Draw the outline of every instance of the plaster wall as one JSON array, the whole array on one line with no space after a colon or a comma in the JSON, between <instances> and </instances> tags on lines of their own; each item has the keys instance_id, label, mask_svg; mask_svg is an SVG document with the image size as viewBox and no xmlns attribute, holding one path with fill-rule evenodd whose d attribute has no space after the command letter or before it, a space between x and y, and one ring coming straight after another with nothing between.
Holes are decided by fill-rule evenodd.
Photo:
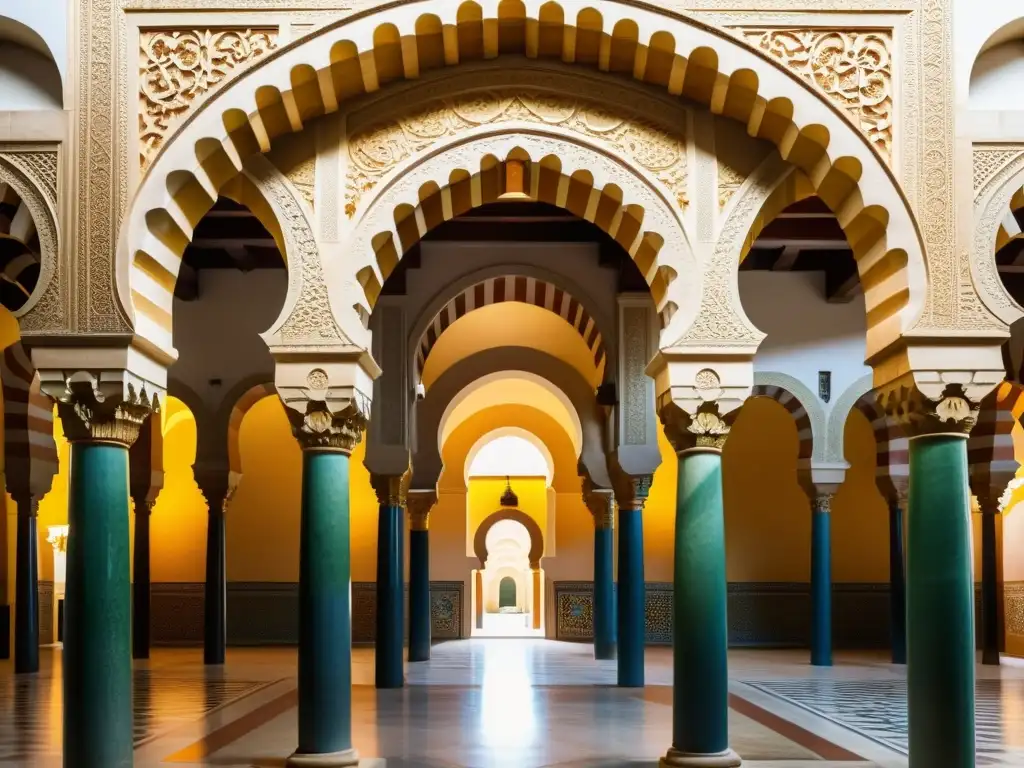
<instances>
[{"instance_id":1,"label":"plaster wall","mask_svg":"<svg viewBox=\"0 0 1024 768\"><path fill-rule=\"evenodd\" d=\"M287 273L283 270L258 269L247 272L214 269L199 271L199 299L188 302L176 299L174 303L174 337L179 355L177 362L170 368L169 377L177 380L194 390L213 412L234 385L255 373L266 372L272 375L274 367L269 351L259 334L267 330L279 315L287 289ZM211 384L211 379L219 379L221 384Z\"/></svg>"},{"instance_id":2,"label":"plaster wall","mask_svg":"<svg viewBox=\"0 0 1024 768\"><path fill-rule=\"evenodd\" d=\"M18 38L17 25L23 25L36 34L41 39L60 72L61 79L66 79L68 71L68 29L70 0L33 0L26 2L19 0L0 0L0 38Z\"/></svg>"},{"instance_id":3,"label":"plaster wall","mask_svg":"<svg viewBox=\"0 0 1024 768\"><path fill-rule=\"evenodd\" d=\"M818 371L831 370L831 402L822 404L827 414L848 386L872 371L865 363L865 313L863 297L858 296L848 303L830 303L824 300L824 274L819 272L742 271L738 274L741 302L752 322L767 335L759 348L754 361L755 371L780 371L799 379L813 392L818 392Z\"/></svg>"},{"instance_id":4,"label":"plaster wall","mask_svg":"<svg viewBox=\"0 0 1024 768\"><path fill-rule=\"evenodd\" d=\"M43 55L22 45L0 41L0 94L2 94L2 108L10 111L62 109L62 89L60 75L53 62Z\"/></svg>"}]
</instances>

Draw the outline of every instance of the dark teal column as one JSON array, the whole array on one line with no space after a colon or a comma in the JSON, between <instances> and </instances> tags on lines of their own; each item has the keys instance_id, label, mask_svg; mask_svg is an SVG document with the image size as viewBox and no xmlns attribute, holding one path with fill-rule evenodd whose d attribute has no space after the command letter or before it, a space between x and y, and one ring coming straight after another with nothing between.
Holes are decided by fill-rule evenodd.
<instances>
[{"instance_id":1,"label":"dark teal column","mask_svg":"<svg viewBox=\"0 0 1024 768\"><path fill-rule=\"evenodd\" d=\"M650 476L629 477L629 492L619 502L619 531L617 607L618 633L617 682L620 687L644 687L644 656L646 633L645 610L646 590L645 586L642 511L650 486Z\"/></svg>"},{"instance_id":2,"label":"dark teal column","mask_svg":"<svg viewBox=\"0 0 1024 768\"><path fill-rule=\"evenodd\" d=\"M225 489L203 490L208 503L208 516L204 594L204 663L208 665L224 665L226 654L226 554L225 507L227 493Z\"/></svg>"},{"instance_id":3,"label":"dark teal column","mask_svg":"<svg viewBox=\"0 0 1024 768\"><path fill-rule=\"evenodd\" d=\"M305 448L303 455L302 499L300 528L299 643L299 747L288 761L288 766L349 766L358 764L351 737L351 586L349 488L349 450Z\"/></svg>"},{"instance_id":4,"label":"dark teal column","mask_svg":"<svg viewBox=\"0 0 1024 768\"><path fill-rule=\"evenodd\" d=\"M899 498L889 499L889 555L890 577L890 615L891 659L894 664L906 664L906 608L904 562L904 536L903 511Z\"/></svg>"},{"instance_id":5,"label":"dark teal column","mask_svg":"<svg viewBox=\"0 0 1024 768\"><path fill-rule=\"evenodd\" d=\"M379 503L377 559L377 600L375 658L375 684L377 688L401 688L404 684L403 651L404 635L404 555L403 539L404 523L403 509L405 501L402 493L400 476L375 476L374 481Z\"/></svg>"},{"instance_id":6,"label":"dark teal column","mask_svg":"<svg viewBox=\"0 0 1024 768\"><path fill-rule=\"evenodd\" d=\"M144 497L138 497L134 500L135 518L132 595L133 610L132 615L132 654L134 659L148 659L150 655L151 615L150 539L150 520L153 504Z\"/></svg>"},{"instance_id":7,"label":"dark teal column","mask_svg":"<svg viewBox=\"0 0 1024 768\"><path fill-rule=\"evenodd\" d=\"M673 746L662 760L662 766L711 766L724 768L740 765L740 758L730 749L728 732L727 595L724 518L720 448L698 447L679 452L674 559L673 614Z\"/></svg>"},{"instance_id":8,"label":"dark teal column","mask_svg":"<svg viewBox=\"0 0 1024 768\"><path fill-rule=\"evenodd\" d=\"M65 768L122 768L133 765L132 706L132 677L130 637L128 446L119 442L81 439L72 439L70 454L69 506L63 663L64 680L63 749ZM62 407L61 414L67 434L77 417Z\"/></svg>"},{"instance_id":9,"label":"dark teal column","mask_svg":"<svg viewBox=\"0 0 1024 768\"><path fill-rule=\"evenodd\" d=\"M38 548L37 519L38 501L30 496L23 496L16 500L17 506L15 605L15 673L34 673L39 671L39 622L38 599Z\"/></svg>"},{"instance_id":10,"label":"dark teal column","mask_svg":"<svg viewBox=\"0 0 1024 768\"><path fill-rule=\"evenodd\" d=\"M907 569L909 762L911 768L975 768L975 649L970 518L966 434L928 434L909 439L910 486Z\"/></svg>"},{"instance_id":11,"label":"dark teal column","mask_svg":"<svg viewBox=\"0 0 1024 768\"><path fill-rule=\"evenodd\" d=\"M982 649L982 663L986 665L1000 665L1000 634L999 607L1000 599L997 536L997 528L1001 515L999 511L998 500L980 499L981 503L982 575L981 593Z\"/></svg>"},{"instance_id":12,"label":"dark teal column","mask_svg":"<svg viewBox=\"0 0 1024 768\"><path fill-rule=\"evenodd\" d=\"M832 621L831 598L832 589L831 566L830 509L832 493L818 493L812 502L811 599L812 605L811 638L811 663L815 666L832 666Z\"/></svg>"},{"instance_id":13,"label":"dark teal column","mask_svg":"<svg viewBox=\"0 0 1024 768\"><path fill-rule=\"evenodd\" d=\"M410 495L407 502L409 511L410 529L409 621L409 645L408 658L410 662L426 661L430 660L431 640L431 609L429 553L429 512L436 498L435 494L423 495Z\"/></svg>"},{"instance_id":14,"label":"dark teal column","mask_svg":"<svg viewBox=\"0 0 1024 768\"><path fill-rule=\"evenodd\" d=\"M595 528L594 535L594 592L593 599L594 655L597 660L608 660L616 658L616 622L613 562L613 525L614 515L610 499L601 498L604 510L595 510L594 517Z\"/></svg>"}]
</instances>

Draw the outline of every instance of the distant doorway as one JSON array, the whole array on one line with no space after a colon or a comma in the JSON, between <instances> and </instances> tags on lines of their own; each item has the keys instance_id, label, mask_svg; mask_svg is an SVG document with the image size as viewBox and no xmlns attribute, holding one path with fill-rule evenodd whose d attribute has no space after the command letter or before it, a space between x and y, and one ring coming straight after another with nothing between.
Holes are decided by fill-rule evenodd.
<instances>
[{"instance_id":1,"label":"distant doorway","mask_svg":"<svg viewBox=\"0 0 1024 768\"><path fill-rule=\"evenodd\" d=\"M529 528L518 519L505 515L524 516L519 510L505 509L491 517L481 528L481 558L483 567L474 572L475 619L472 636L509 637L543 637L543 572L539 566L538 547Z\"/></svg>"},{"instance_id":2,"label":"distant doorway","mask_svg":"<svg viewBox=\"0 0 1024 768\"><path fill-rule=\"evenodd\" d=\"M516 608L516 584L514 579L508 576L504 576L499 583L499 612L503 609Z\"/></svg>"}]
</instances>

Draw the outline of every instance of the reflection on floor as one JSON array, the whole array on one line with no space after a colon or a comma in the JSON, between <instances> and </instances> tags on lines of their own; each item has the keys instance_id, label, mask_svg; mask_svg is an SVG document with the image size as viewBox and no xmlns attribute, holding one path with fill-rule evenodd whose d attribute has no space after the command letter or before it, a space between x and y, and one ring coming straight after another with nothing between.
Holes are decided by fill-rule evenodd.
<instances>
[{"instance_id":1,"label":"reflection on floor","mask_svg":"<svg viewBox=\"0 0 1024 768\"><path fill-rule=\"evenodd\" d=\"M594 662L589 646L540 640L486 640L457 641L435 646L431 662L408 666L405 690L377 692L373 687L373 649L356 649L354 661L353 724L356 746L365 758L384 758L388 768L652 768L671 740L671 651L650 648L647 660L648 687L642 691L615 688L615 662ZM840 655L833 669L811 669L802 652L736 651L730 654L730 724L732 745L752 768L894 768L906 766L905 670L868 655ZM135 766L280 767L296 741L295 651L290 649L232 650L224 668L204 668L199 650L157 650L152 661L135 666ZM15 678L10 661L0 664L0 766L55 768L61 764L60 651L43 651L44 668L38 675ZM978 668L979 765L1024 766L1024 667Z\"/></svg>"}]
</instances>

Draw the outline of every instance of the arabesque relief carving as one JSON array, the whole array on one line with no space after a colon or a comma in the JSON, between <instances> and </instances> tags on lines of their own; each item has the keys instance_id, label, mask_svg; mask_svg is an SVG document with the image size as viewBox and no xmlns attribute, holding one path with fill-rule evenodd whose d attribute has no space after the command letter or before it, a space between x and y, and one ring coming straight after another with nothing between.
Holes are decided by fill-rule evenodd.
<instances>
[{"instance_id":1,"label":"arabesque relief carving","mask_svg":"<svg viewBox=\"0 0 1024 768\"><path fill-rule=\"evenodd\" d=\"M892 34L889 30L852 31L833 29L800 29L746 28L742 34L748 41L780 60L789 68L811 83L851 116L854 122L887 161L891 161L892 154L894 113L891 60Z\"/></svg>"},{"instance_id":2,"label":"arabesque relief carving","mask_svg":"<svg viewBox=\"0 0 1024 768\"><path fill-rule=\"evenodd\" d=\"M686 137L680 129L672 131L639 118L629 111L593 101L531 90L496 89L432 102L402 117L355 134L349 142L351 169L346 188L345 212L350 218L355 215L363 195L370 190L396 165L441 139L478 126L516 120L557 126L607 142L619 153L648 171L667 187L676 203L682 208L687 205Z\"/></svg>"},{"instance_id":3,"label":"arabesque relief carving","mask_svg":"<svg viewBox=\"0 0 1024 768\"><path fill-rule=\"evenodd\" d=\"M277 47L277 29L207 29L203 30L168 30L144 31L140 34L139 89L139 121L140 163L143 170L159 150L173 123L188 111L197 98L217 88L250 62Z\"/></svg>"},{"instance_id":4,"label":"arabesque relief carving","mask_svg":"<svg viewBox=\"0 0 1024 768\"><path fill-rule=\"evenodd\" d=\"M746 178L744 174L729 165L719 161L718 166L718 202L720 210L725 208L744 182Z\"/></svg>"}]
</instances>

